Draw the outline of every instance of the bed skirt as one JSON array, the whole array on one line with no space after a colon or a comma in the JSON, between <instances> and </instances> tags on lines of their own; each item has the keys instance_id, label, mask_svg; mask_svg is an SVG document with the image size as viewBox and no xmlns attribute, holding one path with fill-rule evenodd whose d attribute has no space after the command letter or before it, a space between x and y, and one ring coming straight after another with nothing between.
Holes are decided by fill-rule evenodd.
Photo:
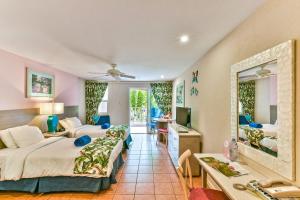
<instances>
[{"instance_id":1,"label":"bed skirt","mask_svg":"<svg viewBox=\"0 0 300 200\"><path fill-rule=\"evenodd\" d=\"M56 177L45 177L25 179L21 179L17 181L0 181L0 191L15 191L37 193L62 192L71 192L75 191L78 192L98 192L102 190L105 190L109 188L111 184L116 183L116 175L118 170L124 163L121 152L118 157L114 162L112 171L110 177L97 178L85 177L66 177L62 176Z\"/></svg>"},{"instance_id":2,"label":"bed skirt","mask_svg":"<svg viewBox=\"0 0 300 200\"><path fill-rule=\"evenodd\" d=\"M132 141L133 141L132 138L131 134L129 133L127 138L126 139L123 144L123 149L129 149L129 147Z\"/></svg>"}]
</instances>

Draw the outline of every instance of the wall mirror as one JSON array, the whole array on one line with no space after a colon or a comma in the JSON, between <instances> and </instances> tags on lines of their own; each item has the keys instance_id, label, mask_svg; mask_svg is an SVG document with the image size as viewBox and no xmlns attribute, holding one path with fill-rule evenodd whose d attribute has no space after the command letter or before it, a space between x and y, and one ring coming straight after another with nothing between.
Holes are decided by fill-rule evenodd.
<instances>
[{"instance_id":1,"label":"wall mirror","mask_svg":"<svg viewBox=\"0 0 300 200\"><path fill-rule=\"evenodd\" d=\"M294 41L290 40L244 60L232 66L231 71L231 123L232 137L237 138L240 153L266 167L291 180L295 179L295 142L294 124L295 94L294 61Z\"/></svg>"}]
</instances>

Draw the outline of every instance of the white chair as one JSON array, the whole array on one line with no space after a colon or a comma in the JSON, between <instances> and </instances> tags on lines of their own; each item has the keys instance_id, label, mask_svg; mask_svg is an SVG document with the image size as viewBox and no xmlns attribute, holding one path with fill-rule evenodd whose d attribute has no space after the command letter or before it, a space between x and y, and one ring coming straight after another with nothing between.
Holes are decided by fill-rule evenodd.
<instances>
[{"instance_id":1,"label":"white chair","mask_svg":"<svg viewBox=\"0 0 300 200\"><path fill-rule=\"evenodd\" d=\"M184 192L184 196L185 200L229 200L229 198L221 191L211 189L203 188L194 188L193 183L191 169L189 161L189 158L192 154L190 150L188 149L179 157L178 164L177 172L179 176L182 187Z\"/></svg>"}]
</instances>

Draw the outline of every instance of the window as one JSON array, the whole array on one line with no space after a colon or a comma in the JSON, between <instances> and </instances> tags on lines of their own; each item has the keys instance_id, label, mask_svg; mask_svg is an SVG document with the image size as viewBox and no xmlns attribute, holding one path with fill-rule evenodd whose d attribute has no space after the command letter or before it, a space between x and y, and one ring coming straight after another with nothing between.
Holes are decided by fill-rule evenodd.
<instances>
[{"instance_id":1,"label":"window","mask_svg":"<svg viewBox=\"0 0 300 200\"><path fill-rule=\"evenodd\" d=\"M108 113L108 87L105 92L104 97L103 97L101 102L98 107L98 113L101 114L106 113L104 114Z\"/></svg>"}]
</instances>

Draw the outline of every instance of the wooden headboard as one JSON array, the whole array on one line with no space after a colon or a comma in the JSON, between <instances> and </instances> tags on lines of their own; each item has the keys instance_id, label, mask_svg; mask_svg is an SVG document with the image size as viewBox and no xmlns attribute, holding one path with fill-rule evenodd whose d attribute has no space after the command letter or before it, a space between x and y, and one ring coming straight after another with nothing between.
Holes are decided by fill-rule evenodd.
<instances>
[{"instance_id":1,"label":"wooden headboard","mask_svg":"<svg viewBox=\"0 0 300 200\"><path fill-rule=\"evenodd\" d=\"M0 130L22 125L29 124L35 117L39 116L39 108L31 108L29 109L24 109L8 110L4 110L0 111ZM64 110L64 114L60 115L58 115L60 119L68 117L74 117L74 116L78 117L79 113L79 107L77 106L65 106Z\"/></svg>"}]
</instances>

